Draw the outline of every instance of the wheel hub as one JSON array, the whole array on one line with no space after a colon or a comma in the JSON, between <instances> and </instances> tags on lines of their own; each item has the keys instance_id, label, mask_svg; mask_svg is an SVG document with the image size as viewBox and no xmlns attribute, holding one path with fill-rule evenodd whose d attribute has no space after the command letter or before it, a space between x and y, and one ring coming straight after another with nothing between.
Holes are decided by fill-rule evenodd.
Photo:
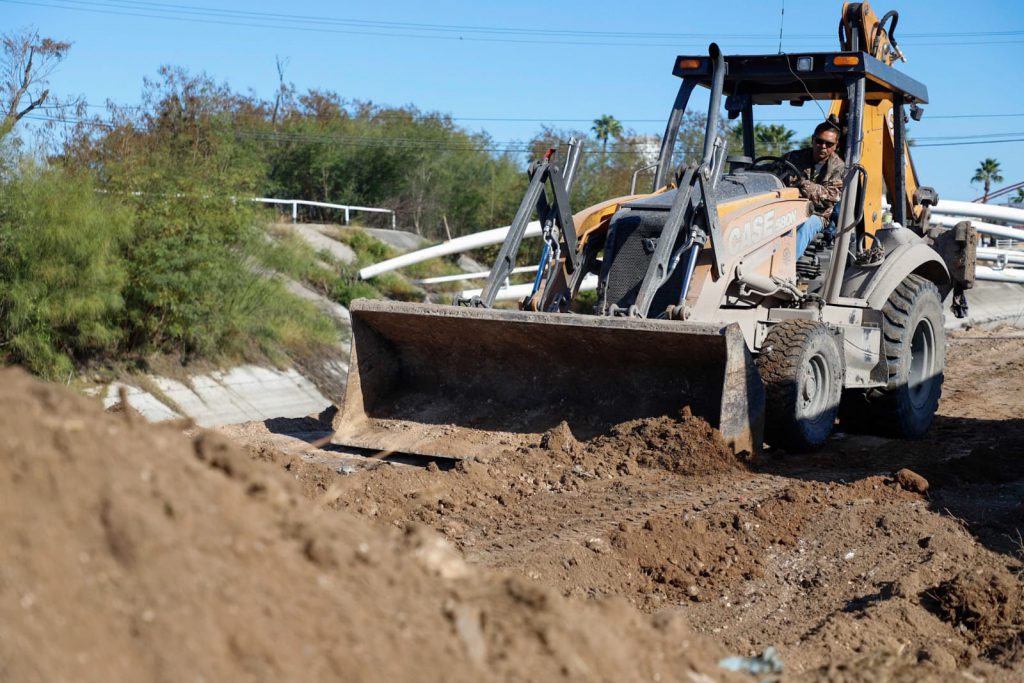
<instances>
[{"instance_id":1,"label":"wheel hub","mask_svg":"<svg viewBox=\"0 0 1024 683\"><path fill-rule=\"evenodd\" d=\"M928 318L922 318L915 328L911 344L910 358L907 381L910 399L915 408L921 408L928 401L933 383L936 379L936 347L935 332Z\"/></svg>"},{"instance_id":2,"label":"wheel hub","mask_svg":"<svg viewBox=\"0 0 1024 683\"><path fill-rule=\"evenodd\" d=\"M802 384L800 392L801 400L801 412L812 419L825 412L829 391L829 379L826 359L819 354L815 354L808 362L803 373Z\"/></svg>"}]
</instances>

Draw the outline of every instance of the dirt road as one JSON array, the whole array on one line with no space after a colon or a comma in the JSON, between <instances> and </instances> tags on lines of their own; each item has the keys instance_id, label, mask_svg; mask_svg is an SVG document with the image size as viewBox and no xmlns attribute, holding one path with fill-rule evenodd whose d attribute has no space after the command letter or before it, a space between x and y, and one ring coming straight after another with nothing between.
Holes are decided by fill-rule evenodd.
<instances>
[{"instance_id":1,"label":"dirt road","mask_svg":"<svg viewBox=\"0 0 1024 683\"><path fill-rule=\"evenodd\" d=\"M461 551L468 563L503 570L577 598L622 597L644 612L672 612L734 654L753 655L775 646L788 674L810 680L950 680L954 669L967 680L1021 680L1024 676L1024 608L1021 575L1024 552L1024 339L1011 332L961 334L950 341L945 389L937 422L926 441L904 442L857 434L838 434L823 451L810 456L768 452L755 462L737 464L694 419L664 420L625 425L600 441L580 445L565 428L548 434L543 445L514 452L489 454L448 470L350 463L325 450L295 455L330 423L311 420L249 425L229 430L255 454L287 468L317 504L402 527L416 521L438 530ZM905 467L920 476L901 474L902 486L894 475Z\"/></svg>"}]
</instances>

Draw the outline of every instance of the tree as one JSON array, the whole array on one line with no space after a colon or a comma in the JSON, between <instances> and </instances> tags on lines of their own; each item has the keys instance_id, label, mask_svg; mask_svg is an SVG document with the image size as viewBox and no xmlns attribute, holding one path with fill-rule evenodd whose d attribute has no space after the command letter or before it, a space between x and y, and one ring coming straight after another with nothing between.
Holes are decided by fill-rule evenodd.
<instances>
[{"instance_id":1,"label":"tree","mask_svg":"<svg viewBox=\"0 0 1024 683\"><path fill-rule=\"evenodd\" d=\"M1011 203L1022 205L1024 205L1024 188L1018 188L1015 196L1011 199Z\"/></svg>"},{"instance_id":2,"label":"tree","mask_svg":"<svg viewBox=\"0 0 1024 683\"><path fill-rule=\"evenodd\" d=\"M683 115L677 137L674 154L674 163L678 165L696 165L701 163L706 134L707 118L705 114L693 111L686 111ZM742 128L738 125L730 126L720 117L717 134L722 136L727 140L729 154L742 154Z\"/></svg>"},{"instance_id":3,"label":"tree","mask_svg":"<svg viewBox=\"0 0 1024 683\"><path fill-rule=\"evenodd\" d=\"M623 133L623 128L620 122L612 116L606 114L593 121L594 124L591 130L595 133L595 138L602 143L602 159L606 158L608 138L613 138L617 139L621 137Z\"/></svg>"},{"instance_id":4,"label":"tree","mask_svg":"<svg viewBox=\"0 0 1024 683\"><path fill-rule=\"evenodd\" d=\"M790 151L794 145L793 141L794 131L781 124L772 124L768 125L757 123L754 129L755 140L758 156L764 155L781 156Z\"/></svg>"},{"instance_id":5,"label":"tree","mask_svg":"<svg viewBox=\"0 0 1024 683\"><path fill-rule=\"evenodd\" d=\"M1001 172L1000 164L997 160L990 158L985 158L980 164L971 180L972 183L976 182L980 182L984 183L984 190L983 203L987 203L991 187L992 182L998 183L1004 181Z\"/></svg>"},{"instance_id":6,"label":"tree","mask_svg":"<svg viewBox=\"0 0 1024 683\"><path fill-rule=\"evenodd\" d=\"M71 46L70 42L56 41L47 37L41 37L36 30L0 35L0 104L2 111L0 122L0 137L6 135L18 121L45 102L49 96L48 79L56 67L66 56Z\"/></svg>"},{"instance_id":7,"label":"tree","mask_svg":"<svg viewBox=\"0 0 1024 683\"><path fill-rule=\"evenodd\" d=\"M755 157L766 156L782 156L797 146L792 137L797 133L783 125L758 123L754 124ZM728 133L727 138L729 154L743 155L743 131L741 123L737 122L728 127ZM810 136L804 145L810 148Z\"/></svg>"}]
</instances>

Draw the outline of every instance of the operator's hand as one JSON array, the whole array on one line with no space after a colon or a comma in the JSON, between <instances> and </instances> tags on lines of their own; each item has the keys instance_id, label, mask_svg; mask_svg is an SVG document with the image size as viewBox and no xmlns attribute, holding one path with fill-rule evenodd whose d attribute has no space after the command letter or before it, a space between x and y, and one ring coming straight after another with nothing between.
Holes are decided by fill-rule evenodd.
<instances>
[{"instance_id":1,"label":"operator's hand","mask_svg":"<svg viewBox=\"0 0 1024 683\"><path fill-rule=\"evenodd\" d=\"M796 187L800 179L784 164L778 164L776 167L775 172L787 187Z\"/></svg>"},{"instance_id":2,"label":"operator's hand","mask_svg":"<svg viewBox=\"0 0 1024 683\"><path fill-rule=\"evenodd\" d=\"M814 184L813 182L805 178L804 179L800 179L796 186L798 187L802 194L807 195Z\"/></svg>"}]
</instances>

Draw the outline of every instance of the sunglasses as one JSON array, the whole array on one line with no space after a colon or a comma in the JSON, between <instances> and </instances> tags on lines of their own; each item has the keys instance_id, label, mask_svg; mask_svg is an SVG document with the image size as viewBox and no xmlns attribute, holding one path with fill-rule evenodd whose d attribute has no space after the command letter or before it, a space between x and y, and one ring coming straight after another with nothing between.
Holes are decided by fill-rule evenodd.
<instances>
[{"instance_id":1,"label":"sunglasses","mask_svg":"<svg viewBox=\"0 0 1024 683\"><path fill-rule=\"evenodd\" d=\"M820 138L816 138L813 140L813 144L830 148L836 145L836 141L831 141Z\"/></svg>"}]
</instances>

